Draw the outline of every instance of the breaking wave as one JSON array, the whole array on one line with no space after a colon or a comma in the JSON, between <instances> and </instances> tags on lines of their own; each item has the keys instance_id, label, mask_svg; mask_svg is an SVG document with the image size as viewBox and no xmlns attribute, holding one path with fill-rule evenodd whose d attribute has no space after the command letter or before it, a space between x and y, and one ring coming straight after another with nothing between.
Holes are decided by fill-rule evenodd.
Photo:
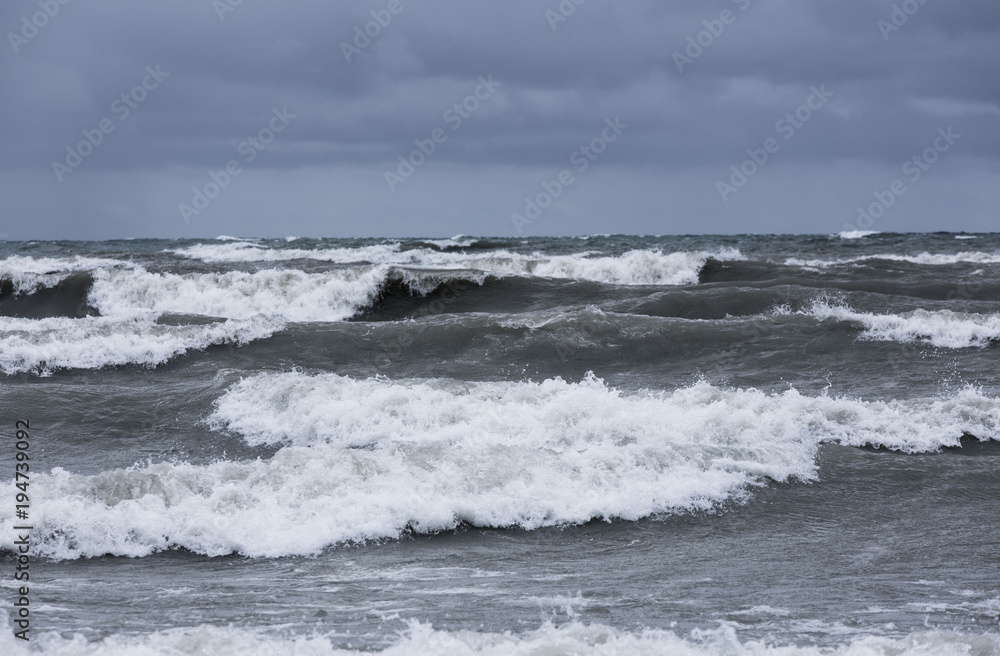
<instances>
[{"instance_id":1,"label":"breaking wave","mask_svg":"<svg viewBox=\"0 0 1000 656\"><path fill-rule=\"evenodd\" d=\"M447 379L395 381L293 372L255 375L234 384L219 400L209 421L216 429L234 431L252 445L281 445L271 460L221 461L206 465L166 462L81 476L58 468L32 479L37 554L58 559L114 555L139 556L178 547L213 556L234 553L258 557L314 554L336 544L398 538L404 532L435 533L460 526L536 528L611 519L634 520L658 515L712 510L749 499L754 488L774 482L815 480L817 450L822 443L879 446L915 454L960 445L963 434L989 440L1000 437L1000 401L968 388L951 397L870 402L823 396L721 389L704 382L671 392L621 393L591 375L576 384L553 378L539 383L467 383ZM0 507L1 546L12 549L12 509Z\"/></svg>"},{"instance_id":2,"label":"breaking wave","mask_svg":"<svg viewBox=\"0 0 1000 656\"><path fill-rule=\"evenodd\" d=\"M432 249L424 248L402 250L399 243L350 248L300 249L271 249L247 243L201 244L173 252L207 262L269 262L308 259L343 264L367 263L400 266L481 271L496 276L527 276L581 280L608 284L631 285L680 285L697 283L700 270L710 258L722 260L744 259L738 250L729 248L717 252L683 251L668 253L650 250L631 250L619 256L601 256L591 252L562 255L524 254L501 250L484 253L453 252L444 249L443 241Z\"/></svg>"},{"instance_id":3,"label":"breaking wave","mask_svg":"<svg viewBox=\"0 0 1000 656\"><path fill-rule=\"evenodd\" d=\"M985 347L1000 341L1000 314L986 314L966 313L947 310L929 310L919 309L898 314L876 314L856 311L846 306L831 305L825 302L816 302L804 313L821 321L830 319L857 324L863 327L862 339L878 341L890 341L903 343L926 342L936 347L951 348Z\"/></svg>"},{"instance_id":4,"label":"breaking wave","mask_svg":"<svg viewBox=\"0 0 1000 656\"><path fill-rule=\"evenodd\" d=\"M90 641L80 635L66 636L51 632L32 637L33 643L30 649L7 632L0 639L0 648L12 656L35 654L43 655L110 656L201 654L252 656L359 656L363 654L381 654L388 656L419 654L446 656L537 656L543 654L589 656L649 656L667 654L682 656L718 656L729 654L744 656L966 656L970 654L989 656L1000 654L1000 638L995 634L966 634L949 631L914 632L900 637L863 636L833 647L785 645L753 640L742 640L733 625L727 623L713 629L695 629L685 636L673 631L653 629L627 631L597 624L586 624L575 621L560 625L547 622L538 629L521 634L436 629L431 625L411 619L406 631L387 647L378 651L341 648L343 637L317 634L286 637L234 626L218 627L207 625L158 631L142 635L117 634Z\"/></svg>"}]
</instances>

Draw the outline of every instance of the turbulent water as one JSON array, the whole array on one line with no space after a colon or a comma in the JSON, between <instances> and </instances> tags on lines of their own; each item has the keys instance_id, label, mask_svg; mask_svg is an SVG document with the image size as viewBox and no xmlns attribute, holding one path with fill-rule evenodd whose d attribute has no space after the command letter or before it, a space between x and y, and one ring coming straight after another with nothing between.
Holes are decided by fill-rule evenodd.
<instances>
[{"instance_id":1,"label":"turbulent water","mask_svg":"<svg viewBox=\"0 0 1000 656\"><path fill-rule=\"evenodd\" d=\"M1000 654L1000 235L856 233L836 235L397 240L234 239L0 243L0 413L7 425L0 502L0 583L5 588L0 649L3 654L341 654ZM14 638L15 539L14 420L31 424L31 643Z\"/></svg>"}]
</instances>

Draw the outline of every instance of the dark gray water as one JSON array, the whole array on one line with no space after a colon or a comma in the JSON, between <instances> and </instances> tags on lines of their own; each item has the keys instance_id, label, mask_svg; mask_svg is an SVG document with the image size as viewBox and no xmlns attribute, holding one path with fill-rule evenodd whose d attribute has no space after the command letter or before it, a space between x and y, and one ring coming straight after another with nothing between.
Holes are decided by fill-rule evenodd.
<instances>
[{"instance_id":1,"label":"dark gray water","mask_svg":"<svg viewBox=\"0 0 1000 656\"><path fill-rule=\"evenodd\" d=\"M334 653L355 650L400 653L769 653L791 646L807 653L1000 654L1000 385L1000 235L872 235L864 236L594 237L584 239L248 240L0 243L0 404L12 435L18 417L31 421L31 652L14 633L14 480L0 509L0 571L11 628L0 637L3 653ZM13 471L14 447L1 450Z\"/></svg>"}]
</instances>

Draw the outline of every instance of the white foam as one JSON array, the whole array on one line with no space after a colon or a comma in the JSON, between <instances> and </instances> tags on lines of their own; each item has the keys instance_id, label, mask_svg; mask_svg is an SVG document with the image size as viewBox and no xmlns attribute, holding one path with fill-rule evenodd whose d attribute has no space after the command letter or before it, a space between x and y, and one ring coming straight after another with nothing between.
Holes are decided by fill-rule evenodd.
<instances>
[{"instance_id":1,"label":"white foam","mask_svg":"<svg viewBox=\"0 0 1000 656\"><path fill-rule=\"evenodd\" d=\"M853 230L849 231L843 231L837 234L841 239L850 240L858 239L877 234L881 234L880 231L868 230Z\"/></svg>"},{"instance_id":2,"label":"white foam","mask_svg":"<svg viewBox=\"0 0 1000 656\"><path fill-rule=\"evenodd\" d=\"M63 368L91 369L128 364L155 366L192 350L200 350L214 344L243 344L269 336L282 327L282 323L268 319L258 319L254 321L227 321L206 325L170 326L157 324L153 316L129 317L48 318L35 320L15 318L0 318L0 370L7 374L32 371L44 374Z\"/></svg>"},{"instance_id":3,"label":"white foam","mask_svg":"<svg viewBox=\"0 0 1000 656\"><path fill-rule=\"evenodd\" d=\"M38 320L0 318L0 370L9 373L32 371L46 373L59 368L96 368L131 363L152 366L189 351L220 343L239 342L268 337L289 322L341 322L373 303L391 277L401 279L413 292L427 294L458 273L468 280L481 284L486 275L476 272L441 272L399 269L383 265L363 265L317 273L272 269L250 272L172 274L150 272L139 266L112 260L89 259L43 260L31 258L9 258L5 263L18 291L30 293L39 285L56 285L70 271L90 269L94 282L86 299L102 316L77 319L57 318ZM235 320L207 325L169 326L156 324L156 318L169 313Z\"/></svg>"},{"instance_id":4,"label":"white foam","mask_svg":"<svg viewBox=\"0 0 1000 656\"><path fill-rule=\"evenodd\" d=\"M554 256L534 265L529 271L534 275L554 278L565 278L621 285L684 285L697 283L700 271L710 257L725 260L742 260L742 255L736 249L724 249L716 253L702 252L676 252L665 254L658 251L634 250L617 257Z\"/></svg>"},{"instance_id":5,"label":"white foam","mask_svg":"<svg viewBox=\"0 0 1000 656\"><path fill-rule=\"evenodd\" d=\"M448 239L421 239L420 242L432 245L442 249L447 248L466 248L478 241L478 239L460 234Z\"/></svg>"},{"instance_id":6,"label":"white foam","mask_svg":"<svg viewBox=\"0 0 1000 656\"><path fill-rule=\"evenodd\" d=\"M175 313L239 319L247 319L257 316L270 316L289 321L343 321L372 302L385 282L389 268L367 266L348 268L313 274L292 270L269 269L251 273L239 271L190 274L151 273L139 268L129 270L101 269L94 273L95 281L88 299L103 315L128 316L144 313Z\"/></svg>"},{"instance_id":7,"label":"white foam","mask_svg":"<svg viewBox=\"0 0 1000 656\"><path fill-rule=\"evenodd\" d=\"M415 290L428 293L443 279L433 274L392 271L387 266L362 266L312 274L296 271L269 270L246 272L174 274L149 272L133 263L99 258L47 258L13 257L0 262L0 277L10 277L19 292L30 293L40 285L53 286L73 271L89 270L95 280L86 300L100 312L101 317L28 319L0 318L0 370L8 374L31 371L45 374L59 368L95 368L128 364L154 366L192 350L223 343L242 343L268 337L291 321L342 322L373 302L391 274L401 276ZM156 324L156 319L165 313L195 315L231 320L205 325L172 326Z\"/></svg>"},{"instance_id":8,"label":"white foam","mask_svg":"<svg viewBox=\"0 0 1000 656\"><path fill-rule=\"evenodd\" d=\"M931 311L920 309L899 314L877 314L858 312L846 306L832 305L825 302L816 302L804 313L820 320L830 319L861 324L865 329L861 335L862 339L878 341L891 341L903 343L926 342L938 347L953 348L985 347L994 342L1000 341L1000 314L982 314L955 312L950 310Z\"/></svg>"},{"instance_id":9,"label":"white foam","mask_svg":"<svg viewBox=\"0 0 1000 656\"><path fill-rule=\"evenodd\" d=\"M41 286L50 287L55 285L69 273L87 271L100 268L117 268L134 266L129 262L111 259L76 256L69 258L34 257L28 256L12 256L0 261L0 279L11 279L16 293L31 293Z\"/></svg>"},{"instance_id":10,"label":"white foam","mask_svg":"<svg viewBox=\"0 0 1000 656\"><path fill-rule=\"evenodd\" d=\"M14 257L0 262L0 278L10 278L18 292L34 292L39 285L54 286L72 271L90 271L95 280L86 300L104 316L122 317L144 317L169 313L240 319L267 316L286 321L307 322L336 322L346 320L374 301L390 277L400 277L415 293L428 293L457 274L480 285L487 275L477 271L439 271L399 268L386 265L363 265L340 268L320 273L307 273L299 270L267 269L254 272L234 271L222 273L152 273L133 263L97 258L38 259L27 257ZM257 248L239 243L238 249Z\"/></svg>"},{"instance_id":11,"label":"white foam","mask_svg":"<svg viewBox=\"0 0 1000 656\"><path fill-rule=\"evenodd\" d=\"M523 254L500 250L484 253L445 253L432 249L399 250L399 243L352 248L304 250L300 249L268 249L246 244L205 244L174 251L178 254L208 262L284 261L303 258L340 263L368 262L398 266L433 268L440 270L471 270L499 276L527 276L581 280L620 285L683 285L696 283L701 269L709 258L728 260L744 260L739 250L727 248L716 251L684 251L668 253L651 250L631 250L619 256L602 256L592 252L550 256L539 253Z\"/></svg>"},{"instance_id":12,"label":"white foam","mask_svg":"<svg viewBox=\"0 0 1000 656\"><path fill-rule=\"evenodd\" d=\"M740 502L766 481L812 480L816 473L815 453L822 442L882 445L909 452L931 451L945 445L957 445L964 431L992 440L1000 434L1000 401L970 389L948 398L879 402L803 396L793 390L773 396L756 390L722 390L705 383L667 393L621 394L592 376L580 382L469 383L447 380L393 381L291 373L255 375L234 385L219 401L210 421L240 433L251 444L284 444L269 461L225 461L204 465L162 463L83 476L60 470L33 476L37 553L57 559L114 554L137 556L177 546L213 556L234 552L263 557L316 553L338 543L397 537L408 527L426 533L452 529L462 522L485 527L539 527L586 522L594 518L635 520L659 514L712 509L729 501ZM12 547L12 508L0 505L0 546Z\"/></svg>"},{"instance_id":13,"label":"white foam","mask_svg":"<svg viewBox=\"0 0 1000 656\"><path fill-rule=\"evenodd\" d=\"M924 613L956 613L980 615L985 615L1000 620L1000 597L958 603L936 602L927 601L911 602L907 605ZM964 591L968 597L977 594L971 591Z\"/></svg>"},{"instance_id":14,"label":"white foam","mask_svg":"<svg viewBox=\"0 0 1000 656\"><path fill-rule=\"evenodd\" d=\"M111 267L132 266L131 262L105 258L97 258L78 256L67 258L60 258L21 256L12 256L0 261L0 277L14 276L24 273L42 274L81 271L104 267Z\"/></svg>"},{"instance_id":15,"label":"white foam","mask_svg":"<svg viewBox=\"0 0 1000 656\"><path fill-rule=\"evenodd\" d=\"M226 427L241 434L251 444L288 444L298 446L365 446L400 443L417 444L489 442L530 449L543 445L607 446L623 439L630 449L647 443L676 448L692 446L698 454L724 443L726 449L749 449L755 475L783 480L791 476L812 477L812 469L800 460L823 442L883 446L907 452L924 452L957 445L963 432L991 440L1000 430L1000 401L969 388L953 396L891 401L863 401L825 396L803 396L793 389L777 395L754 390L726 390L702 382L675 391L622 394L591 374L577 384L557 378L535 383L464 383L447 380L390 381L382 378L358 379L331 374L313 376L292 372L279 374L263 374L239 381L218 402L210 420L216 428ZM791 460L768 461L770 450L777 445L807 447L803 452L787 454Z\"/></svg>"},{"instance_id":16,"label":"white foam","mask_svg":"<svg viewBox=\"0 0 1000 656\"><path fill-rule=\"evenodd\" d=\"M560 625L545 623L538 630L522 633L494 633L466 630L435 630L432 625L410 620L408 630L390 646L378 652L336 648L344 636L317 634L290 636L234 626L218 627L209 625L152 632L139 635L117 634L90 641L81 635L65 636L53 631L33 635L31 644L14 638L10 630L0 635L0 650L12 656L40 655L45 656L161 656L184 654L211 654L215 656L355 656L374 653L392 656L423 654L430 656L661 656L666 653L675 656L938 656L1000 655L1000 637L993 633L969 634L945 631L916 632L900 637L869 635L856 638L833 647L800 646L772 638L767 641L743 640L729 623L714 629L696 629L686 636L667 630L626 631L602 625L573 622Z\"/></svg>"},{"instance_id":17,"label":"white foam","mask_svg":"<svg viewBox=\"0 0 1000 656\"><path fill-rule=\"evenodd\" d=\"M261 246L251 242L236 241L231 243L217 244L199 244L186 248L167 251L178 255L211 263L280 262L303 259L345 264L365 262L376 263L393 263L392 254L397 253L400 247L398 243L381 244L362 247L318 249L273 249Z\"/></svg>"},{"instance_id":18,"label":"white foam","mask_svg":"<svg viewBox=\"0 0 1000 656\"><path fill-rule=\"evenodd\" d=\"M766 605L759 605L740 611L734 611L732 615L766 616L776 616L783 617L791 615L791 611L781 608L777 608Z\"/></svg>"},{"instance_id":19,"label":"white foam","mask_svg":"<svg viewBox=\"0 0 1000 656\"><path fill-rule=\"evenodd\" d=\"M1000 251L992 253L976 251L969 251L951 254L934 254L926 252L913 255L885 254L877 254L832 260L814 259L806 260L798 258L788 258L783 262L789 266L799 266L815 268L822 268L867 262L873 260L885 260L931 266L938 266L962 263L995 264L1000 262Z\"/></svg>"}]
</instances>

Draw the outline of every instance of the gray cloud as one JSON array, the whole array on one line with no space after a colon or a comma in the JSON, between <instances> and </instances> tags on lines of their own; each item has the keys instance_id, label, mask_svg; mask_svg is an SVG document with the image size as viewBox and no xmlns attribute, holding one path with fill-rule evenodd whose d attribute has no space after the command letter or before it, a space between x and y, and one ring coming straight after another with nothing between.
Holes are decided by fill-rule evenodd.
<instances>
[{"instance_id":1,"label":"gray cloud","mask_svg":"<svg viewBox=\"0 0 1000 656\"><path fill-rule=\"evenodd\" d=\"M0 8L5 43L0 46L0 150L2 227L10 238L245 235L513 234L509 215L561 169L572 168L568 156L600 135L605 118L619 116L629 126L528 233L835 232L873 192L901 176L901 164L928 148L938 128L952 126L962 137L876 228L888 230L997 230L1000 140L1000 7L994 2L764 0L583 2L553 28L546 10L559 12L558 0L464 3L453 0L399 0L401 10L346 62L343 47L378 14L384 21L389 0L349 3L241 3L220 18L210 0L141 3L119 0L71 1L60 7L29 39L20 31L41 10L38 1L17 0ZM772 136L781 146L738 192L723 202L715 185ZM438 127L448 138L391 193L384 176ZM209 206L185 223L179 209L234 159L242 170ZM104 120L114 127L60 183L52 167ZM453 130L444 112L476 91L478 77L491 75L501 85ZM775 126L821 86L834 94L785 140ZM249 162L240 145L266 128L275 108L286 108L295 118ZM169 74L123 117L122 100L156 67ZM884 30L896 7L917 8L896 31ZM675 52L690 58L679 73Z\"/></svg>"}]
</instances>

